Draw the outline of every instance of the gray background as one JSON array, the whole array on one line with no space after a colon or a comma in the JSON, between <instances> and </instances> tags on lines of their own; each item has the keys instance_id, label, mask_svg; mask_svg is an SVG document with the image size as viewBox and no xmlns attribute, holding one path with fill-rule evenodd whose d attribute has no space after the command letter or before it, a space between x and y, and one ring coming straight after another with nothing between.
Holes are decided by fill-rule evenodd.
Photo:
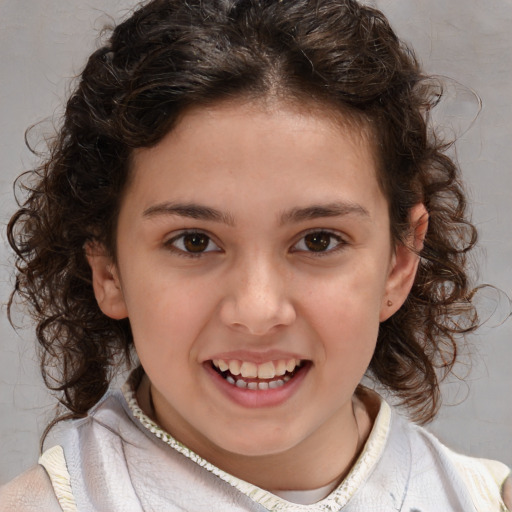
<instances>
[{"instance_id":1,"label":"gray background","mask_svg":"<svg viewBox=\"0 0 512 512\"><path fill-rule=\"evenodd\" d=\"M428 72L448 76L478 92L483 104L480 116L468 132L459 137L456 151L473 199L474 218L481 232L480 245L476 258L480 268L479 280L496 285L512 296L512 227L512 98L512 1L505 0L376 0L375 4L387 14L401 37L412 44ZM19 173L33 164L33 158L24 146L24 131L31 124L60 113L61 102L69 89L69 79L79 72L85 58L96 46L95 36L104 25L125 15L136 2L125 0L0 0L0 220L2 224L0 251L0 302L5 305L12 281L11 261L3 226L14 209L12 182ZM445 406L431 428L449 445L468 454L499 459L512 466L512 323L510 319L501 326L484 328L481 333L471 338L472 372L465 382L469 368L468 362L458 367L457 374L446 387ZM37 461L39 435L52 413L52 401L43 388L34 356L33 334L26 319L18 315L17 320L25 324L26 328L14 333L3 313L0 320L0 485ZM475 99L461 86L453 87L453 99L441 107L437 117L460 134L469 122L475 110Z\"/></svg>"}]
</instances>

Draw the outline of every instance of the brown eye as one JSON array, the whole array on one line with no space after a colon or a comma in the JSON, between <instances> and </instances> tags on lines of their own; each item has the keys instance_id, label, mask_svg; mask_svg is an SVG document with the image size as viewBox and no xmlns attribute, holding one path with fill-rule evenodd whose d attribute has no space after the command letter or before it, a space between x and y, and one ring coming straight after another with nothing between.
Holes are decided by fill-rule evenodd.
<instances>
[{"instance_id":1,"label":"brown eye","mask_svg":"<svg viewBox=\"0 0 512 512\"><path fill-rule=\"evenodd\" d=\"M204 252L208 247L210 241L209 237L203 234L199 233L191 233L183 236L183 245L186 251L193 253L197 253Z\"/></svg>"},{"instance_id":2,"label":"brown eye","mask_svg":"<svg viewBox=\"0 0 512 512\"><path fill-rule=\"evenodd\" d=\"M194 256L199 256L204 253L221 251L220 249L212 240L209 236L202 232L185 232L178 235L164 244L173 251L183 255Z\"/></svg>"},{"instance_id":3,"label":"brown eye","mask_svg":"<svg viewBox=\"0 0 512 512\"><path fill-rule=\"evenodd\" d=\"M312 231L306 234L293 246L292 251L306 252L307 253L328 254L333 253L345 247L347 243L342 237L333 232L320 230L318 231Z\"/></svg>"},{"instance_id":4,"label":"brown eye","mask_svg":"<svg viewBox=\"0 0 512 512\"><path fill-rule=\"evenodd\" d=\"M329 247L331 243L333 236L332 234L324 232L317 232L305 236L304 239L305 246L311 251L316 252L321 252L326 251Z\"/></svg>"}]
</instances>

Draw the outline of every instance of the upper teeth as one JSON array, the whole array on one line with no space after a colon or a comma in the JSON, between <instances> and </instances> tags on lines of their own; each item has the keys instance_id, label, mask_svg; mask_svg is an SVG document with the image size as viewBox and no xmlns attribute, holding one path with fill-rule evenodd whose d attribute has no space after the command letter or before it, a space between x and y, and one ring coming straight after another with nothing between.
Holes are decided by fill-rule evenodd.
<instances>
[{"instance_id":1,"label":"upper teeth","mask_svg":"<svg viewBox=\"0 0 512 512\"><path fill-rule=\"evenodd\" d=\"M217 359L213 360L213 365L223 372L228 370L235 376L240 375L245 378L273 379L275 377L285 375L287 371L292 372L300 363L299 359L292 358L287 360L268 361L264 363L258 364L249 361L229 360Z\"/></svg>"}]
</instances>

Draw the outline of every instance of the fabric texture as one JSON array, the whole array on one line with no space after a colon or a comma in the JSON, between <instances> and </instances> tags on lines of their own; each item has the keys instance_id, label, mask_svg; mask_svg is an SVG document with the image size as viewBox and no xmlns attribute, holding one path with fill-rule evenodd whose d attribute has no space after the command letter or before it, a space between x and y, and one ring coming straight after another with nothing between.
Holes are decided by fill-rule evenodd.
<instances>
[{"instance_id":1,"label":"fabric texture","mask_svg":"<svg viewBox=\"0 0 512 512\"><path fill-rule=\"evenodd\" d=\"M510 471L503 464L466 457L453 453L424 429L404 420L383 400L372 431L360 456L348 475L335 490L324 499L312 505L295 504L226 473L199 456L164 431L142 412L137 403L132 386L125 386L124 394L119 391L110 391L85 419L72 422L64 427L60 435L62 450L53 448L51 464L45 463L51 455L43 455L42 462L48 472L63 511L155 512L178 511L209 512L233 511L246 512L280 511L285 512L328 512L333 511L356 512L418 511L425 512L501 512L507 510L500 496L500 487ZM69 488L73 491L70 501Z\"/></svg>"}]
</instances>

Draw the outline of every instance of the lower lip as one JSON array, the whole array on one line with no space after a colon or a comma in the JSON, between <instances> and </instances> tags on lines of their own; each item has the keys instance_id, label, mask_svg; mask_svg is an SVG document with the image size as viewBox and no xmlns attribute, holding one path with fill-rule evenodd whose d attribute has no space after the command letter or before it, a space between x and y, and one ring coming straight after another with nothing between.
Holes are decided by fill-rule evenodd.
<instances>
[{"instance_id":1,"label":"lower lip","mask_svg":"<svg viewBox=\"0 0 512 512\"><path fill-rule=\"evenodd\" d=\"M247 408L254 408L275 407L280 405L289 400L298 389L310 369L311 365L307 364L298 370L292 378L283 385L277 388L264 390L252 390L241 388L231 384L212 368L209 362L203 365L217 387L230 399L237 404Z\"/></svg>"}]
</instances>

